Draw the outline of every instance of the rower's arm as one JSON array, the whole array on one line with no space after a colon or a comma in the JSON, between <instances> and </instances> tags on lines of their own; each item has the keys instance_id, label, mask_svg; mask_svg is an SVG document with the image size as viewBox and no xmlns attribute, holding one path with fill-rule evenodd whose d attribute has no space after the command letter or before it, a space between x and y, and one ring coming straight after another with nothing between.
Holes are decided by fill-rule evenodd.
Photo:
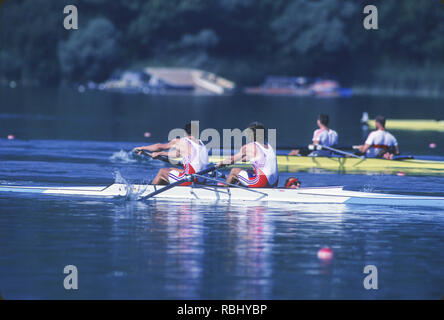
<instances>
[{"instance_id":1,"label":"rower's arm","mask_svg":"<svg viewBox=\"0 0 444 320\"><path fill-rule=\"evenodd\" d=\"M168 157L175 158L179 157L179 151L173 148L168 151L153 152L152 155L153 158L155 158L159 156L164 156Z\"/></svg>"},{"instance_id":2,"label":"rower's arm","mask_svg":"<svg viewBox=\"0 0 444 320\"><path fill-rule=\"evenodd\" d=\"M400 153L399 147L397 144L395 147L395 155L399 155Z\"/></svg>"},{"instance_id":3,"label":"rower's arm","mask_svg":"<svg viewBox=\"0 0 444 320\"><path fill-rule=\"evenodd\" d=\"M236 162L241 161L246 161L247 159L247 157L246 146L243 146L238 153L223 160L218 163L219 167L221 165L230 165Z\"/></svg>"},{"instance_id":4,"label":"rower's arm","mask_svg":"<svg viewBox=\"0 0 444 320\"><path fill-rule=\"evenodd\" d=\"M360 152L362 153L366 153L367 151L370 147L370 145L369 144L366 144L358 146Z\"/></svg>"},{"instance_id":5,"label":"rower's arm","mask_svg":"<svg viewBox=\"0 0 444 320\"><path fill-rule=\"evenodd\" d=\"M171 159L179 157L181 154L180 148L181 149L182 142L178 139L177 141L173 140L169 143L164 145L165 146L162 147L167 149L166 150L166 151L153 152L151 157L155 158L159 156L165 156ZM165 147L170 147L168 148Z\"/></svg>"},{"instance_id":6,"label":"rower's arm","mask_svg":"<svg viewBox=\"0 0 444 320\"><path fill-rule=\"evenodd\" d=\"M169 142L164 144L160 143L150 145L146 146L137 147L133 149L133 152L138 153L140 153L141 150L146 150L152 152L158 152L170 149L174 147L177 143L179 139L174 139Z\"/></svg>"},{"instance_id":7,"label":"rower's arm","mask_svg":"<svg viewBox=\"0 0 444 320\"><path fill-rule=\"evenodd\" d=\"M189 156L191 152L189 144L183 139L177 139L175 144L174 145L170 150L169 148L168 156L171 158L181 157L185 157Z\"/></svg>"}]
</instances>

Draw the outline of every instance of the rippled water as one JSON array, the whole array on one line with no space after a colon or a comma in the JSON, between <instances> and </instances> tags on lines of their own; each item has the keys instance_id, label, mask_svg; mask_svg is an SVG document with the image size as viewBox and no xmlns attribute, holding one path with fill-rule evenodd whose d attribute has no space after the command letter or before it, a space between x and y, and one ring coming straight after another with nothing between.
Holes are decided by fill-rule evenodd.
<instances>
[{"instance_id":1,"label":"rippled water","mask_svg":"<svg viewBox=\"0 0 444 320\"><path fill-rule=\"evenodd\" d=\"M64 197L0 194L0 232L2 240L0 260L0 291L5 298L126 298L229 299L358 298L440 298L443 294L444 283L443 264L444 210L369 206L325 205L243 204L158 201L93 200ZM1 184L48 185L106 185L113 182L116 173L131 182L152 179L162 163L136 160L127 151L135 144L101 142L0 140ZM304 186L341 185L357 190L398 191L413 191L421 184L421 192L442 193L443 177L415 177L348 175L299 173ZM79 270L79 290L74 293L63 289L63 267L72 264ZM363 288L363 267L370 264L378 267L379 289L370 291ZM324 263L317 258L316 252L323 246L332 247L335 256L331 263ZM282 173L281 180L290 174Z\"/></svg>"},{"instance_id":2,"label":"rippled water","mask_svg":"<svg viewBox=\"0 0 444 320\"><path fill-rule=\"evenodd\" d=\"M440 299L444 294L444 209L343 205L300 205L237 203L107 200L0 193L0 294L5 298L41 298L228 299L366 299L387 298L396 299L419 298ZM358 118L362 110L372 107L378 112L389 106L391 115L398 117L408 104L390 101L370 102L363 106L358 100L315 100L305 114L301 112L304 100L298 101L292 110L289 99L205 98L198 100L194 98L149 97L106 95L67 96L48 93L38 97L31 92L20 94L7 93L0 95L0 136L15 133L15 140L0 139L0 183L27 185L107 185L119 179L135 182L146 182L152 179L163 163L135 159L127 151L140 144L145 130L150 130L153 136L150 141L163 140L168 122L178 122L170 113L183 118L188 109L180 110L179 100L191 107L192 118L206 121L205 126L230 122L229 127L241 127L257 107L259 120L269 114L271 123L283 118L279 112L265 113L267 102L293 115L295 126L282 122L283 144L310 139L312 125L298 116L315 117L319 111L328 111L339 124L349 121L345 115ZM381 192L443 194L444 177L322 174L297 173L304 186L344 185L348 189ZM420 134L409 140L405 132L400 135L404 150L421 154L440 155L443 138L441 133ZM63 286L63 267L74 264L78 269L79 287L78 291L66 291ZM378 269L378 290L366 290L363 285L365 265L375 265ZM325 246L333 248L335 258L329 263L319 261L316 251ZM351 143L360 133L359 125L352 125L343 132L344 143ZM234 124L229 113L217 107L232 104L232 108L245 107ZM426 117L439 109L436 101L420 101ZM435 150L427 150L428 142L433 140L440 146ZM412 103L405 113L414 117ZM298 138L288 135L294 128ZM281 173L281 184L289 174Z\"/></svg>"}]
</instances>

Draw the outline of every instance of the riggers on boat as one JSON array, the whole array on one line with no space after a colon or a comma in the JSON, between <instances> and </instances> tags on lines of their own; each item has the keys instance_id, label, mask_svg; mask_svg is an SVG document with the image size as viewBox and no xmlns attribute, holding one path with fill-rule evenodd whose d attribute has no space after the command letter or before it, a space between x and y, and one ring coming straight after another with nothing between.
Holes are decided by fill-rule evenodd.
<instances>
[{"instance_id":1,"label":"riggers on boat","mask_svg":"<svg viewBox=\"0 0 444 320\"><path fill-rule=\"evenodd\" d=\"M382 173L395 174L399 172L415 175L444 175L444 161L436 161L412 159L395 160L391 160L372 158L331 157L286 156L285 155L277 155L278 171L286 172L308 171L314 169L319 169L333 171L337 171L343 173ZM210 156L210 162L217 162L222 158L218 156ZM234 165L248 165L245 163L237 163Z\"/></svg>"},{"instance_id":2,"label":"riggers on boat","mask_svg":"<svg viewBox=\"0 0 444 320\"><path fill-rule=\"evenodd\" d=\"M60 196L71 196L101 198L116 198L120 197L141 199L166 187L166 191L157 193L153 198L157 199L172 200L234 201L250 201L260 203L269 202L291 203L332 204L375 205L398 206L427 206L444 208L444 197L436 197L374 193L343 190L341 186L329 187L321 187L294 189L272 188L249 189L244 188L213 186L209 185L177 186L169 189L165 186L153 185L129 185L116 183L109 186L61 187L37 187L0 185L0 192L8 192L29 193Z\"/></svg>"}]
</instances>

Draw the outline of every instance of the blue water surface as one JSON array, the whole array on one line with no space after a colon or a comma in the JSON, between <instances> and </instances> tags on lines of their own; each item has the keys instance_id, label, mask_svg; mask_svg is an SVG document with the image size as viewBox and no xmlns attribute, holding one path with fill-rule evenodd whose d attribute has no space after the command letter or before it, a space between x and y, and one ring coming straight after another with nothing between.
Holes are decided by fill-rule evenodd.
<instances>
[{"instance_id":1,"label":"blue water surface","mask_svg":"<svg viewBox=\"0 0 444 320\"><path fill-rule=\"evenodd\" d=\"M6 299L413 299L439 299L444 296L444 208L331 205L232 203L205 203L194 201L132 201L123 199L105 200L29 194L0 193L0 294ZM185 120L200 120L202 128L242 128L253 120L263 121L269 128L277 128L278 145L302 144L310 142L317 115L321 112L330 114L332 125L339 133L341 144L355 144L362 141L359 119L364 110L372 115L382 113L395 118L444 118L442 100L401 98L302 99L283 97L174 97L65 92L52 89L4 89L0 95L0 184L35 186L104 186L123 179L131 183L150 181L164 164L158 161L135 159L128 151L136 146L166 140L169 129L182 126ZM320 174L300 173L281 173L281 183L291 175L297 176L305 187L316 186L342 185L351 190L439 195L444 196L444 177L422 176ZM444 137L440 132L418 133L398 132L396 136L404 153L437 157L443 156ZM78 290L66 290L63 285L66 265L75 265L78 271ZM373 264L378 270L378 290L366 290L364 268ZM329 263L318 260L317 253L323 246L332 248L335 256ZM147 130L152 134L148 140L142 137ZM437 143L437 148L429 149L429 142ZM7 134L13 134L16 139L6 140Z\"/></svg>"},{"instance_id":2,"label":"blue water surface","mask_svg":"<svg viewBox=\"0 0 444 320\"><path fill-rule=\"evenodd\" d=\"M443 294L444 276L442 272L443 258L444 211L429 208L331 205L239 204L160 201L143 201L83 199L42 195L4 194L0 195L0 231L2 242L0 260L0 292L5 298L46 299L108 298L155 299L370 299L440 298ZM136 143L123 143L50 140L39 141L1 140L1 183L27 185L106 185L112 183L117 175L132 182L152 179L162 163L135 159L128 152ZM414 191L421 185L421 191L432 194L442 192L443 177L423 177L371 175L349 175L297 173L305 186L344 185L348 188L369 191ZM79 275L79 290L66 291L63 286L63 268L67 265L76 265ZM378 267L378 290L366 290L363 285L365 275L362 271L367 264ZM317 259L317 251L324 246L332 247L335 256L329 264ZM281 181L291 174L282 172Z\"/></svg>"}]
</instances>

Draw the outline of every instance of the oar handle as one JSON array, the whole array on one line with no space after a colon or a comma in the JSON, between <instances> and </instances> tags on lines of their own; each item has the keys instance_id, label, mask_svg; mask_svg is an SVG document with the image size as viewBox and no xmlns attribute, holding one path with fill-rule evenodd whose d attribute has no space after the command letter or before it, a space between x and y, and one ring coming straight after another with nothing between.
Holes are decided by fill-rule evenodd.
<instances>
[{"instance_id":1,"label":"oar handle","mask_svg":"<svg viewBox=\"0 0 444 320\"><path fill-rule=\"evenodd\" d=\"M151 157L153 159L162 161L168 163L172 165L181 166L183 167L183 164L179 161L177 161L177 163L170 161L168 157L162 155L160 156L154 157L152 153L144 149L137 149L139 150L141 154Z\"/></svg>"}]
</instances>

